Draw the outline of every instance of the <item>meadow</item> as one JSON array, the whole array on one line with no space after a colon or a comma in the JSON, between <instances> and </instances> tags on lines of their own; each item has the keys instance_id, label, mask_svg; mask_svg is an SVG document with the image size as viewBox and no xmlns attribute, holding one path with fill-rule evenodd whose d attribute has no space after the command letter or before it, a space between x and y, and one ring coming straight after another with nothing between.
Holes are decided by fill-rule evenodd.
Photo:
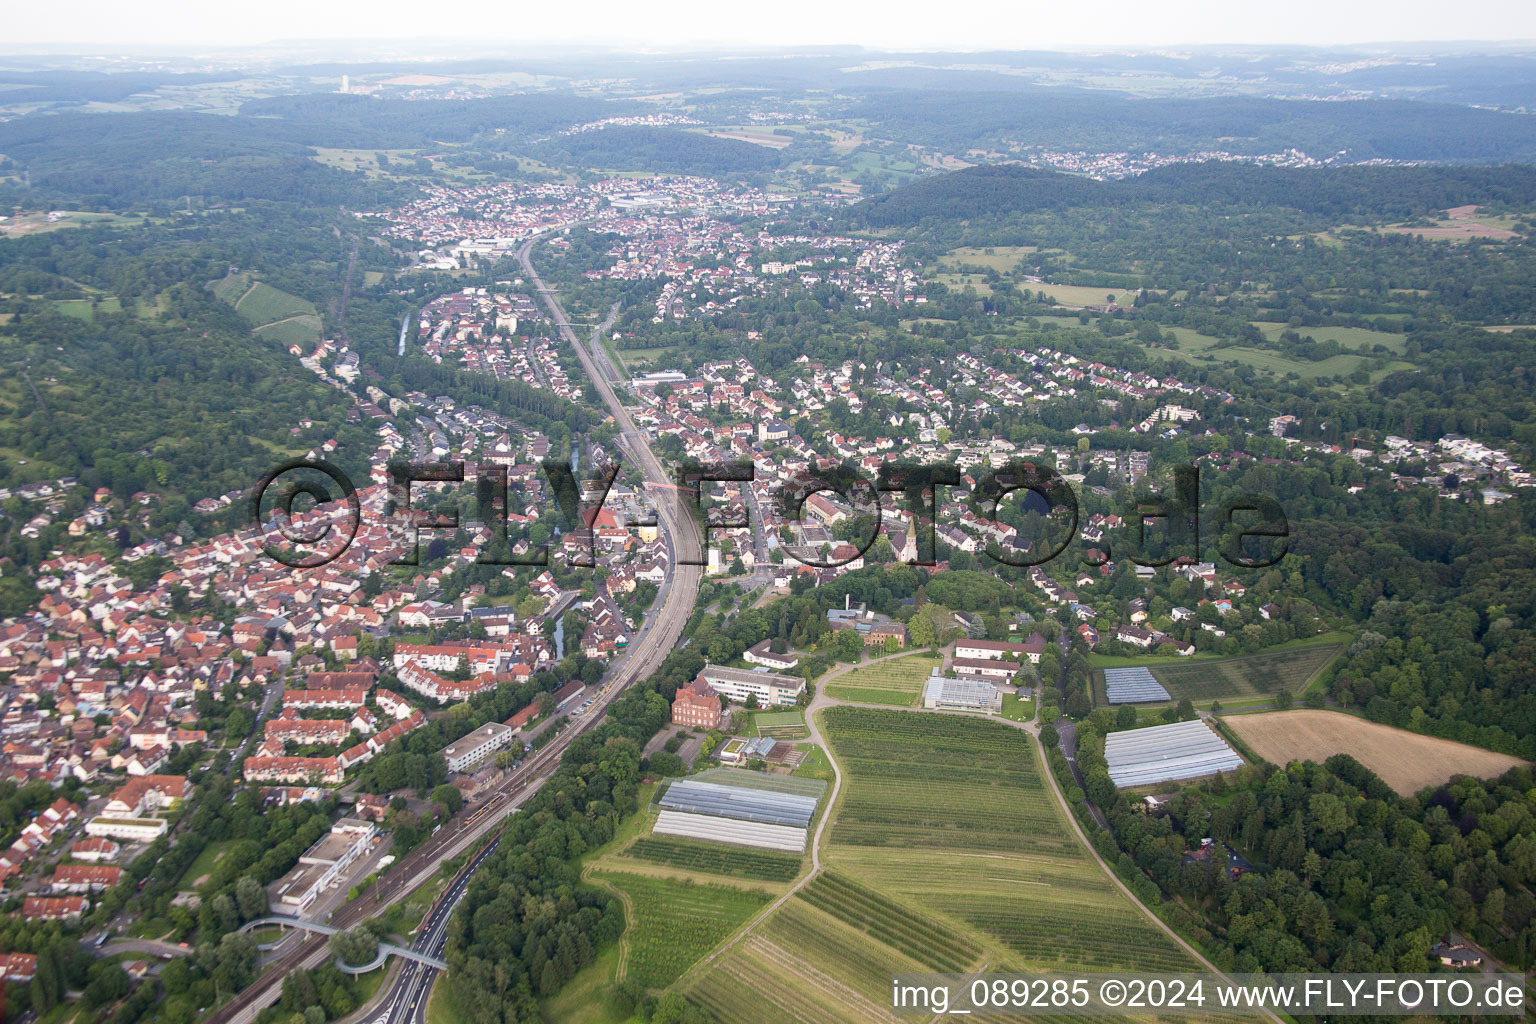
<instances>
[{"instance_id":1,"label":"meadow","mask_svg":"<svg viewBox=\"0 0 1536 1024\"><path fill-rule=\"evenodd\" d=\"M1371 349L1378 344L1397 354L1401 354L1406 346L1407 339L1404 333L1379 331L1366 328L1336 326L1294 327L1281 323L1257 321L1253 325L1258 328L1266 339L1274 339L1288 331L1294 331L1302 337L1311 337L1321 343L1332 339L1345 349Z\"/></svg>"},{"instance_id":2,"label":"meadow","mask_svg":"<svg viewBox=\"0 0 1536 1024\"><path fill-rule=\"evenodd\" d=\"M910 707L920 703L923 686L936 662L928 658L910 655L881 660L859 667L825 684L825 692L829 697L859 703L881 704Z\"/></svg>"},{"instance_id":3,"label":"meadow","mask_svg":"<svg viewBox=\"0 0 1536 1024\"><path fill-rule=\"evenodd\" d=\"M1036 246L997 246L993 247L961 247L950 251L940 258L939 266L948 269L957 269L960 265L983 266L1001 273L1011 273L1025 257L1039 252Z\"/></svg>"}]
</instances>

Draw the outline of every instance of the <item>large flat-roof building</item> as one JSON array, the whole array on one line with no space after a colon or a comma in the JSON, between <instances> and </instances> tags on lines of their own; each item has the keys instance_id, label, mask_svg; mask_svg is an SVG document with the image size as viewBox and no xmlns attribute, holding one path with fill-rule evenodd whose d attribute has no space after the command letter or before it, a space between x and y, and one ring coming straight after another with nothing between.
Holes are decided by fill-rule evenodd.
<instances>
[{"instance_id":1,"label":"large flat-roof building","mask_svg":"<svg viewBox=\"0 0 1536 1024\"><path fill-rule=\"evenodd\" d=\"M749 696L755 697L760 707L782 706L794 706L805 687L804 679L769 672L745 670L712 665L707 665L697 678L708 684L714 691L737 703L745 703Z\"/></svg>"},{"instance_id":2,"label":"large flat-roof building","mask_svg":"<svg viewBox=\"0 0 1536 1024\"><path fill-rule=\"evenodd\" d=\"M995 685L983 679L975 678L954 679L943 676L940 669L935 669L924 686L924 707L930 709L956 710L992 714L1001 713L1002 695Z\"/></svg>"},{"instance_id":3,"label":"large flat-roof building","mask_svg":"<svg viewBox=\"0 0 1536 1024\"><path fill-rule=\"evenodd\" d=\"M342 818L333 825L331 831L300 856L298 864L272 886L271 891L277 904L285 911L296 913L306 910L325 889L337 881L351 864L366 852L377 830L371 822L356 818Z\"/></svg>"},{"instance_id":4,"label":"large flat-roof building","mask_svg":"<svg viewBox=\"0 0 1536 1024\"><path fill-rule=\"evenodd\" d=\"M514 731L510 726L500 723L487 723L444 747L441 752L450 772L462 772L472 767L491 754L508 746Z\"/></svg>"}]
</instances>

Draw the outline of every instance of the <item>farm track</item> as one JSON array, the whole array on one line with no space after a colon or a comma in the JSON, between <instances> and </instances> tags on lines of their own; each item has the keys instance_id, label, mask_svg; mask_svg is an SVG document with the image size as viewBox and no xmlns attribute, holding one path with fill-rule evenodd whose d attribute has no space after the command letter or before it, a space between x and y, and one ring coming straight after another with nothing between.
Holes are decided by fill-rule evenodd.
<instances>
[{"instance_id":1,"label":"farm track","mask_svg":"<svg viewBox=\"0 0 1536 1024\"><path fill-rule=\"evenodd\" d=\"M832 671L817 681L817 693L805 715L811 741L823 750L834 773L834 784L811 843L812 869L723 944L689 969L674 985L674 990L682 990L744 941L747 949L762 951L760 943L771 942L758 928L822 872L822 844L828 824L835 815L843 788L844 773L822 732L819 712L828 707L871 708L867 706L826 696L825 683L861 666L852 664ZM1049 766L1036 722L1022 723L998 717L990 719L1026 732L1033 744L1040 771L1078 845L1087 852L1103 877L1158 930L1208 972L1230 983L1230 977L1162 920L1118 877L1088 839ZM894 714L903 710L923 714L947 715L976 719L972 714L935 709L888 709ZM839 991L847 987L831 978L832 986L823 990L843 1002L848 1001ZM805 966L787 965L795 976L805 978ZM1273 1024L1281 1024L1281 1018L1266 1010L1262 1016ZM887 1015L883 1009L871 1019L884 1019Z\"/></svg>"}]
</instances>

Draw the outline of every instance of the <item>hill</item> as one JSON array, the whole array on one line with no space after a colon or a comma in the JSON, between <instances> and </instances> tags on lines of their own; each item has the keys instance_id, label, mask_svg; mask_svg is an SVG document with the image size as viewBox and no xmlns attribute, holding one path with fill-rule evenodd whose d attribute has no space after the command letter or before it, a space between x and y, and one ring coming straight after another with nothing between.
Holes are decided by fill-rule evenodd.
<instances>
[{"instance_id":1,"label":"hill","mask_svg":"<svg viewBox=\"0 0 1536 1024\"><path fill-rule=\"evenodd\" d=\"M1282 207L1333 220L1351 217L1400 220L1467 204L1526 205L1536 201L1536 167L1511 165L1494 167L1351 167L1299 169L1214 161L1161 168L1133 178L1103 182L1019 165L980 166L920 180L891 192L862 201L849 212L848 220L859 227L911 227L926 219L960 220L1073 208L1129 209L1150 204L1183 204L1207 207Z\"/></svg>"}]
</instances>

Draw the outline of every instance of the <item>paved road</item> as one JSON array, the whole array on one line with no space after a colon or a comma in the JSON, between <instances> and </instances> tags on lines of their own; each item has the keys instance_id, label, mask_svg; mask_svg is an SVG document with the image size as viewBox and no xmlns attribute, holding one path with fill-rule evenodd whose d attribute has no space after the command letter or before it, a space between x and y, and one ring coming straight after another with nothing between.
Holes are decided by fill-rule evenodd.
<instances>
[{"instance_id":1,"label":"paved road","mask_svg":"<svg viewBox=\"0 0 1536 1024\"><path fill-rule=\"evenodd\" d=\"M369 891L337 910L328 923L346 929L375 916L435 878L439 865L473 848L482 838L501 827L505 817L528 799L557 768L564 750L577 738L600 723L608 706L628 685L651 674L673 650L693 608L703 570L697 565L678 565L677 552L691 553L696 562L701 546L693 517L681 514L674 502L660 498L669 492L656 485L660 528L670 555L669 573L634 643L608 668L604 688L586 714L521 764L477 806L443 825L421 846L402 857ZM205 1024L245 1024L278 998L283 977L292 970L317 967L327 956L323 938L307 938L272 963L254 983L208 1017ZM553 292L537 277L528 254L535 240L530 240L517 255L554 322L572 345L610 414L633 436L636 428L606 379L597 370L587 349L577 341ZM669 479L644 440L628 445L648 484L666 485ZM423 993L430 988L432 978L419 978ZM418 998L424 1014L425 997ZM400 1009L389 1003L391 1014ZM412 974L409 966L400 975Z\"/></svg>"},{"instance_id":2,"label":"paved road","mask_svg":"<svg viewBox=\"0 0 1536 1024\"><path fill-rule=\"evenodd\" d=\"M369 1024L425 1024L426 1006L431 987L440 972L438 968L413 960L402 965L389 988L378 1002L379 1012L369 1019ZM447 926L453 912L464 896L473 873L500 845L499 835L461 871L450 886L436 901L422 922L411 948L415 953L440 959L444 949Z\"/></svg>"}]
</instances>

